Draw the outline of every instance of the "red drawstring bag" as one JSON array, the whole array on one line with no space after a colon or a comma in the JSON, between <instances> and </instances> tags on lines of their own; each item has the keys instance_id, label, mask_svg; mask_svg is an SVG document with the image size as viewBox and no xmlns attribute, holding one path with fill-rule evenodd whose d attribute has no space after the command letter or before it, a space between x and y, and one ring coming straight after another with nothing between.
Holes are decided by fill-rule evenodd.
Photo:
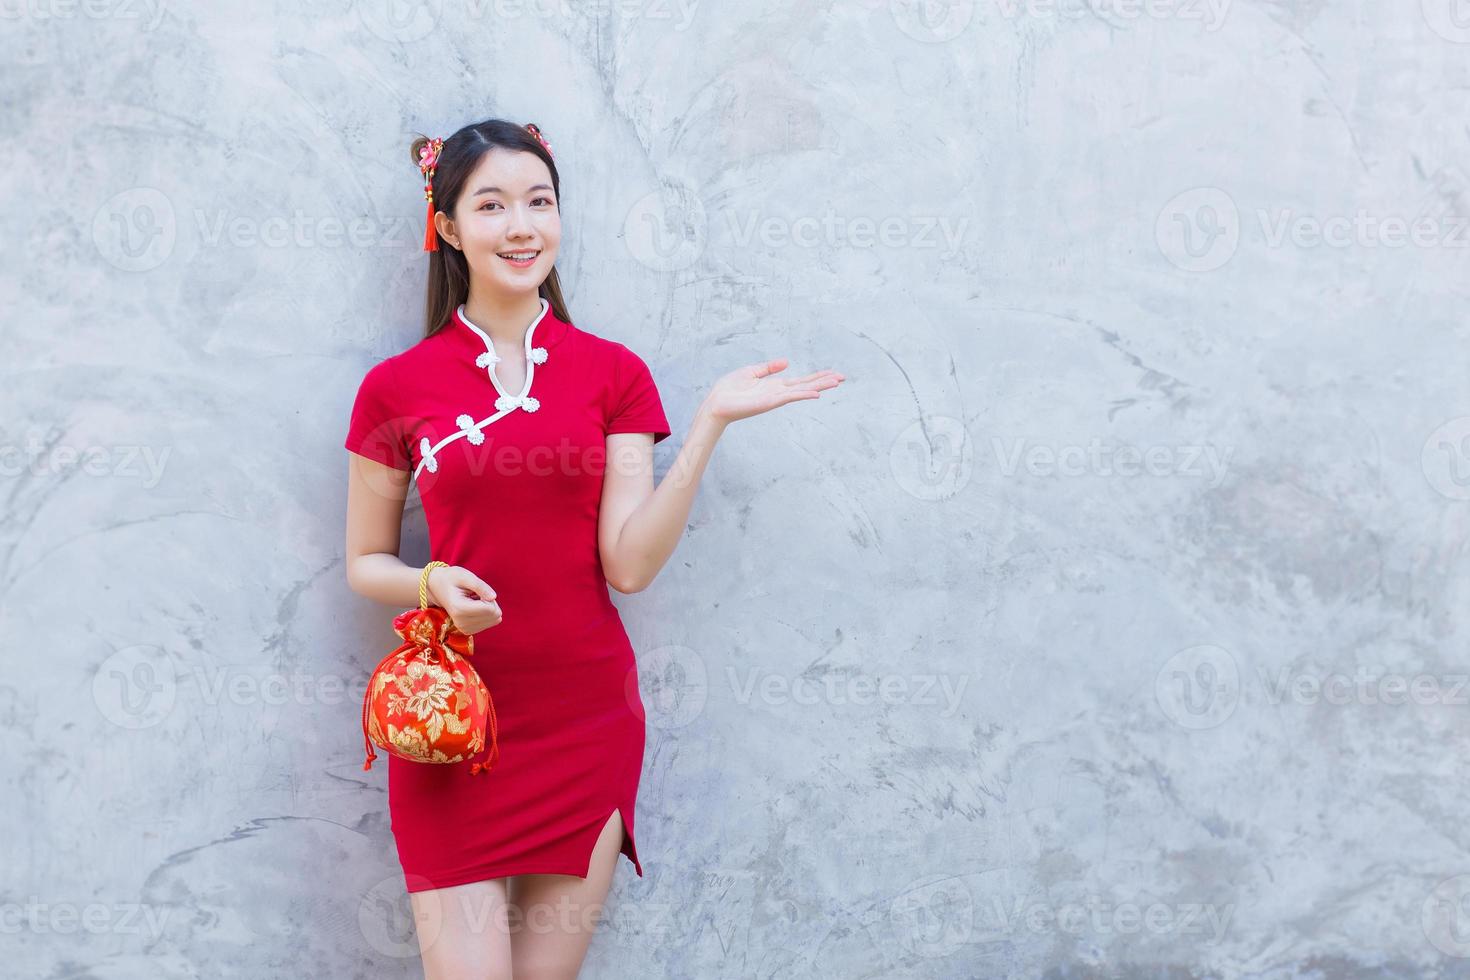
<instances>
[{"instance_id":1,"label":"red drawstring bag","mask_svg":"<svg viewBox=\"0 0 1470 980\"><path fill-rule=\"evenodd\" d=\"M364 698L362 716L366 756L364 771L370 770L376 756L374 743L389 754L410 761L437 764L451 764L466 761L485 750L488 733L488 761L471 763L471 775L490 771L499 757L495 710L488 690L468 658L473 652L473 638L457 630L445 609L427 604L427 577L430 570L448 563L429 562L420 577L420 608L402 611L392 622L403 643L384 657L370 676Z\"/></svg>"}]
</instances>

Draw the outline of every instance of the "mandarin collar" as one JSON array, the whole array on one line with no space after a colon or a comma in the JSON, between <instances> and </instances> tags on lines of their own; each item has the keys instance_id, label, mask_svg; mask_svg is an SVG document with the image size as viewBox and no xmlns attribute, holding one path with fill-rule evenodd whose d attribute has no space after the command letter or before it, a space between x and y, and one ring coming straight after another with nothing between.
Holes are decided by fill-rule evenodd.
<instances>
[{"instance_id":1,"label":"mandarin collar","mask_svg":"<svg viewBox=\"0 0 1470 980\"><path fill-rule=\"evenodd\" d=\"M527 354L535 348L553 349L568 333L568 324L557 317L548 300L542 297L540 311L528 326L524 335L524 349ZM456 344L470 352L472 360L487 351L494 355L494 347L484 330L465 315L463 302L452 310L446 331L455 335Z\"/></svg>"}]
</instances>

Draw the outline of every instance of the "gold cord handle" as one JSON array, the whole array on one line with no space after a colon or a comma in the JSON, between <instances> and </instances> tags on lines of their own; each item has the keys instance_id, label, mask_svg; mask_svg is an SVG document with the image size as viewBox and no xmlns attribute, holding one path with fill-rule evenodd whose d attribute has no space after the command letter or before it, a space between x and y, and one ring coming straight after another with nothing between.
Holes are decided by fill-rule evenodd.
<instances>
[{"instance_id":1,"label":"gold cord handle","mask_svg":"<svg viewBox=\"0 0 1470 980\"><path fill-rule=\"evenodd\" d=\"M427 584L429 574L432 569L438 567L450 567L447 562L439 561L430 561L423 569L420 577L419 590L420 609L428 609Z\"/></svg>"}]
</instances>

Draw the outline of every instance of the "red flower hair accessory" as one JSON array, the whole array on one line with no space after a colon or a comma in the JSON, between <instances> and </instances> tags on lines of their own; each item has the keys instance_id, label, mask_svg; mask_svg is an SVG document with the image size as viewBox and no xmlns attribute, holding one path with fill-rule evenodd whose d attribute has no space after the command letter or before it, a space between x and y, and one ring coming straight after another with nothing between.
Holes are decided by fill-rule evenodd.
<instances>
[{"instance_id":1,"label":"red flower hair accessory","mask_svg":"<svg viewBox=\"0 0 1470 980\"><path fill-rule=\"evenodd\" d=\"M545 150L549 156L554 157L551 146L544 136L539 128L533 123L527 123L524 128L533 135Z\"/></svg>"}]
</instances>

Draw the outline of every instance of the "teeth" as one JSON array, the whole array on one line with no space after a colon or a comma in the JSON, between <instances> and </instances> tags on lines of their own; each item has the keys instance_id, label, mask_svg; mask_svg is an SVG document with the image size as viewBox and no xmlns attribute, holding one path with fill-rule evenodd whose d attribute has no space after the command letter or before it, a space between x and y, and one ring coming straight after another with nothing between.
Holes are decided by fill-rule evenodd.
<instances>
[{"instance_id":1,"label":"teeth","mask_svg":"<svg viewBox=\"0 0 1470 980\"><path fill-rule=\"evenodd\" d=\"M539 252L531 251L533 252L507 253L496 253L504 257L515 260L525 260L534 258Z\"/></svg>"}]
</instances>

